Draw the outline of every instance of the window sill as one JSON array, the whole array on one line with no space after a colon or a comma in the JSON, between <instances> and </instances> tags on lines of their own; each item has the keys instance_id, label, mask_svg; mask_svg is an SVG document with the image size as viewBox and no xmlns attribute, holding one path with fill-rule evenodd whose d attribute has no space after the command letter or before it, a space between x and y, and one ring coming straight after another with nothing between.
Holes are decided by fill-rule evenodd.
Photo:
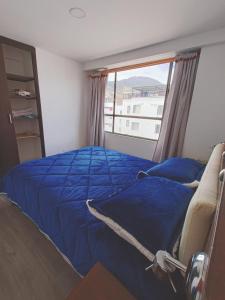
<instances>
[{"instance_id":1,"label":"window sill","mask_svg":"<svg viewBox=\"0 0 225 300\"><path fill-rule=\"evenodd\" d=\"M114 133L109 131L103 131L108 134L109 134L122 136L131 138L144 140L149 141L156 142L159 140L157 139L147 138L135 136L131 135L118 133Z\"/></svg>"}]
</instances>

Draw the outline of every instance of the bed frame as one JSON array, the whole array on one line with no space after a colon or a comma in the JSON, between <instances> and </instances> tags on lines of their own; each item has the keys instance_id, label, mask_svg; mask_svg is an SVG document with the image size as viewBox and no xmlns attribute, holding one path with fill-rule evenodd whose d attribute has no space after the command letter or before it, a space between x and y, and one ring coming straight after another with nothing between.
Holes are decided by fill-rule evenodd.
<instances>
[{"instance_id":1,"label":"bed frame","mask_svg":"<svg viewBox=\"0 0 225 300\"><path fill-rule=\"evenodd\" d=\"M222 175L220 181L221 179L221 186L220 191L218 196L219 200L216 211L209 238L207 247L206 252L209 258L208 262L206 266L207 270L206 276L206 280L204 288L204 300L225 300L225 175ZM225 156L223 156L222 167L221 169L225 171Z\"/></svg>"}]
</instances>

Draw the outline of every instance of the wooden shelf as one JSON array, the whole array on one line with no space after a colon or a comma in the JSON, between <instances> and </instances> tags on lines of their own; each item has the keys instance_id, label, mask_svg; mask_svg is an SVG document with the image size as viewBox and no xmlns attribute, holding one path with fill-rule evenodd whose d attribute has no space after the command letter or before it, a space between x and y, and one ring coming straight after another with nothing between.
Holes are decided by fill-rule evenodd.
<instances>
[{"instance_id":1,"label":"wooden shelf","mask_svg":"<svg viewBox=\"0 0 225 300\"><path fill-rule=\"evenodd\" d=\"M0 176L4 175L10 168L21 162L27 161L34 158L40 158L45 156L44 138L43 133L42 114L38 80L36 56L36 52L34 47L12 40L6 38L0 37L0 80L1 84L0 93L0 137L1 141L4 145L1 150Z\"/></svg>"},{"instance_id":2,"label":"wooden shelf","mask_svg":"<svg viewBox=\"0 0 225 300\"><path fill-rule=\"evenodd\" d=\"M15 120L19 120L24 119L28 120L26 119L30 120L34 120L38 119L38 115L26 115L22 116L18 116L12 118Z\"/></svg>"},{"instance_id":3,"label":"wooden shelf","mask_svg":"<svg viewBox=\"0 0 225 300\"><path fill-rule=\"evenodd\" d=\"M24 76L15 74L7 73L6 75L8 80L22 82L26 82L33 81L34 79L34 77L28 76Z\"/></svg>"},{"instance_id":4,"label":"wooden shelf","mask_svg":"<svg viewBox=\"0 0 225 300\"><path fill-rule=\"evenodd\" d=\"M10 99L15 100L35 100L36 98L36 96L33 96L27 97L15 95L11 95L10 98Z\"/></svg>"},{"instance_id":5,"label":"wooden shelf","mask_svg":"<svg viewBox=\"0 0 225 300\"><path fill-rule=\"evenodd\" d=\"M34 138L39 138L40 136L38 134L34 133L20 133L22 134L17 134L16 137L17 140L20 140Z\"/></svg>"}]
</instances>

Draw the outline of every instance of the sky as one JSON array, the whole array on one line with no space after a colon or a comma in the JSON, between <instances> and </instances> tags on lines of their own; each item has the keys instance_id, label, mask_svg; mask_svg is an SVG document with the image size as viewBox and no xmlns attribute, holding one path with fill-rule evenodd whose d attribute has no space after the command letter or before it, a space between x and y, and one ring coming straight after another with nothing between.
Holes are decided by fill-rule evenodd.
<instances>
[{"instance_id":1,"label":"sky","mask_svg":"<svg viewBox=\"0 0 225 300\"><path fill-rule=\"evenodd\" d=\"M129 78L135 76L141 76L150 77L159 81L164 84L168 83L167 82L169 67L169 63L165 63L160 65L152 66L136 69L126 71L122 71L117 73L117 80L120 80ZM114 74L112 73L113 74L109 74L109 81L113 81L114 79Z\"/></svg>"}]
</instances>

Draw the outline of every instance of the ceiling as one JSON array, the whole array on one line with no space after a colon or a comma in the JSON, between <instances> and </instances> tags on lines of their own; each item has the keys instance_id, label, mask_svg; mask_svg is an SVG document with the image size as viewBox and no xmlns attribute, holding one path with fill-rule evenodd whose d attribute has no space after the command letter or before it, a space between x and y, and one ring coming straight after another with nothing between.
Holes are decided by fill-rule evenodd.
<instances>
[{"instance_id":1,"label":"ceiling","mask_svg":"<svg viewBox=\"0 0 225 300\"><path fill-rule=\"evenodd\" d=\"M0 0L0 35L6 36L23 42L55 52L82 62L157 43L193 34L207 31L223 27L225 27L225 0L219 0L136 0L27 0ZM85 19L77 19L69 15L68 10L72 7L80 7L86 11L87 15Z\"/></svg>"}]
</instances>

